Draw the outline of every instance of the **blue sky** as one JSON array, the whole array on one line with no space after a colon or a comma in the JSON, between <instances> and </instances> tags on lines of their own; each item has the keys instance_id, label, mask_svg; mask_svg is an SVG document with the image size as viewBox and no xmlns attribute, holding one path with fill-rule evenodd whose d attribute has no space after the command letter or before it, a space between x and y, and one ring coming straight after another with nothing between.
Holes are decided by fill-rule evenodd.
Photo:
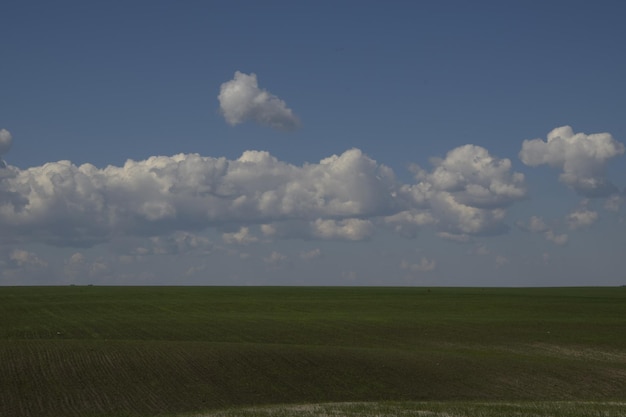
<instances>
[{"instance_id":1,"label":"blue sky","mask_svg":"<svg viewBox=\"0 0 626 417\"><path fill-rule=\"evenodd\" d=\"M0 285L59 284L406 285L620 285L626 283L625 160L626 69L624 7L620 1L430 2L157 2L7 2L2 4L0 87L0 212Z\"/></svg>"}]
</instances>

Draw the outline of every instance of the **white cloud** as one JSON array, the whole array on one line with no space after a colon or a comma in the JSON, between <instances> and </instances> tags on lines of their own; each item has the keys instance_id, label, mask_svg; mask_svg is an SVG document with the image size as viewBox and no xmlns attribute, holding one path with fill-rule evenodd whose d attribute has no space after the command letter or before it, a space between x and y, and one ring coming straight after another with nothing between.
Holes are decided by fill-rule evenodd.
<instances>
[{"instance_id":1,"label":"white cloud","mask_svg":"<svg viewBox=\"0 0 626 417\"><path fill-rule=\"evenodd\" d=\"M253 73L249 75L236 71L233 79L222 84L218 98L221 111L227 122L233 126L249 120L280 130L288 131L298 128L300 124L299 120L287 106L284 101L265 90L258 88L257 75Z\"/></svg>"},{"instance_id":2,"label":"white cloud","mask_svg":"<svg viewBox=\"0 0 626 417\"><path fill-rule=\"evenodd\" d=\"M101 259L93 261L88 260L84 254L79 252L76 252L69 257L65 262L63 268L65 275L73 280L83 278L94 278L99 276L108 271L109 267L106 262Z\"/></svg>"},{"instance_id":3,"label":"white cloud","mask_svg":"<svg viewBox=\"0 0 626 417\"><path fill-rule=\"evenodd\" d=\"M394 212L401 203L393 196L398 184L391 169L377 163L356 149L324 159L320 163L296 166L279 161L266 152L246 151L238 160L204 157L194 154L181 154L170 157L152 157L143 161L128 161L121 167L109 166L101 170L89 164L78 166L62 161L24 170L9 166L10 175L0 179L0 227L3 231L0 241L22 240L43 242L56 245L87 246L106 241L118 236L158 236L180 230L198 230L226 223L244 225L293 219L308 222L331 219L340 222L345 219L376 216ZM360 222L338 223L345 230L336 236L350 238L350 229ZM330 234L324 231L324 222L316 225L320 237L324 238Z\"/></svg>"},{"instance_id":4,"label":"white cloud","mask_svg":"<svg viewBox=\"0 0 626 417\"><path fill-rule=\"evenodd\" d=\"M353 270L349 270L351 271L342 271L341 275L342 279L347 280L345 281L353 282L357 280L358 276L357 272Z\"/></svg>"},{"instance_id":5,"label":"white cloud","mask_svg":"<svg viewBox=\"0 0 626 417\"><path fill-rule=\"evenodd\" d=\"M37 283L43 283L48 282L54 276L47 261L39 257L36 253L20 249L12 249L9 253L4 252L0 258L0 283L11 285L18 283L30 284Z\"/></svg>"},{"instance_id":6,"label":"white cloud","mask_svg":"<svg viewBox=\"0 0 626 417\"><path fill-rule=\"evenodd\" d=\"M534 233L544 233L550 229L543 219L538 216L531 216L527 225L524 221L519 221L515 224L522 230L527 231Z\"/></svg>"},{"instance_id":7,"label":"white cloud","mask_svg":"<svg viewBox=\"0 0 626 417\"><path fill-rule=\"evenodd\" d=\"M264 262L269 266L273 267L274 268L279 268L287 264L288 262L288 257L280 252L274 251L267 257L263 258Z\"/></svg>"},{"instance_id":8,"label":"white cloud","mask_svg":"<svg viewBox=\"0 0 626 417\"><path fill-rule=\"evenodd\" d=\"M301 239L308 240L312 239L327 240L339 240L358 241L367 239L374 233L374 223L369 220L351 218L338 220L319 218L313 221L291 220L282 221L269 224L265 224L261 226L261 230L264 235L270 238L295 239Z\"/></svg>"},{"instance_id":9,"label":"white cloud","mask_svg":"<svg viewBox=\"0 0 626 417\"><path fill-rule=\"evenodd\" d=\"M12 146L13 139L11 134L8 130L4 129L0 129L0 169L4 170L7 166L4 160L2 159L2 155L6 154ZM0 172L0 174L0 180L2 177ZM0 194L0 204L1 202L1 196Z\"/></svg>"},{"instance_id":10,"label":"white cloud","mask_svg":"<svg viewBox=\"0 0 626 417\"><path fill-rule=\"evenodd\" d=\"M100 169L90 164L77 166L68 161L61 161L23 170L10 166L0 172L0 243L38 242L61 246L85 247L125 237L153 237L146 254L161 250L167 253L195 244L189 231L201 231L208 228L223 230L224 224L236 232L224 233L223 238L226 243L249 243L255 240L248 228L257 224L266 237L338 240L364 240L373 235L375 225L385 225L403 236L414 237L420 227L433 225L444 239L468 242L469 236L497 234L507 230L504 220L507 207L527 196L523 176L512 171L510 160L492 157L484 148L467 145L450 151L444 159L434 160L432 173L415 168L416 183L404 185L398 182L392 170L355 149L299 166L280 161L267 152L246 150L238 159L204 157L197 154L152 157L142 161L129 160L122 166L110 166Z\"/></svg>"},{"instance_id":11,"label":"white cloud","mask_svg":"<svg viewBox=\"0 0 626 417\"><path fill-rule=\"evenodd\" d=\"M501 255L497 255L499 256L496 256L495 261L496 267L501 267L509 263L510 262L509 259Z\"/></svg>"},{"instance_id":12,"label":"white cloud","mask_svg":"<svg viewBox=\"0 0 626 417\"><path fill-rule=\"evenodd\" d=\"M412 167L417 183L413 185L405 185L400 188L400 194L415 207L430 210L439 230L450 235L483 235L503 233L507 228L502 221L505 215L505 208L526 197L527 193L523 174L512 172L511 160L494 157L484 148L474 145L466 145L450 150L444 159L432 159L434 169L429 173L416 166Z\"/></svg>"},{"instance_id":13,"label":"white cloud","mask_svg":"<svg viewBox=\"0 0 626 417\"><path fill-rule=\"evenodd\" d=\"M16 249L9 254L9 259L15 266L20 267L30 267L43 268L48 266L48 263L44 260L38 257L35 253L24 250Z\"/></svg>"},{"instance_id":14,"label":"white cloud","mask_svg":"<svg viewBox=\"0 0 626 417\"><path fill-rule=\"evenodd\" d=\"M438 217L438 227L443 231L453 234L481 235L498 234L506 231L507 226L502 222L506 213L504 209L488 209L478 208L459 203L452 193L444 192L435 194L430 202L433 211Z\"/></svg>"},{"instance_id":15,"label":"white cloud","mask_svg":"<svg viewBox=\"0 0 626 417\"><path fill-rule=\"evenodd\" d=\"M437 234L441 239L452 241L458 243L468 243L472 240L470 236L466 234L459 234L444 232L440 232Z\"/></svg>"},{"instance_id":16,"label":"white cloud","mask_svg":"<svg viewBox=\"0 0 626 417\"><path fill-rule=\"evenodd\" d=\"M521 221L517 221L517 226L522 230L527 231L532 233L543 234L544 238L549 241L555 244L559 245L563 245L567 243L568 239L568 234L559 234L555 232L551 229L541 217L537 216L531 216L527 224Z\"/></svg>"},{"instance_id":17,"label":"white cloud","mask_svg":"<svg viewBox=\"0 0 626 417\"><path fill-rule=\"evenodd\" d=\"M11 133L8 130L4 129L0 129L0 156L4 155L5 154L9 151L12 146L13 141Z\"/></svg>"},{"instance_id":18,"label":"white cloud","mask_svg":"<svg viewBox=\"0 0 626 417\"><path fill-rule=\"evenodd\" d=\"M349 240L356 241L363 240L371 236L373 232L373 226L372 222L368 220L354 219L334 220L330 219L326 220L318 219L311 224L313 237L314 236L321 239L330 240Z\"/></svg>"},{"instance_id":19,"label":"white cloud","mask_svg":"<svg viewBox=\"0 0 626 417\"><path fill-rule=\"evenodd\" d=\"M200 254L205 255L211 252L214 246L208 238L184 231L178 231L165 236L151 237L149 240L151 244L151 247L146 254L165 255L175 255L195 252Z\"/></svg>"},{"instance_id":20,"label":"white cloud","mask_svg":"<svg viewBox=\"0 0 626 417\"><path fill-rule=\"evenodd\" d=\"M537 216L533 216L530 218L529 225L529 230L534 233L539 233L548 231L548 227L543 220L543 219Z\"/></svg>"},{"instance_id":21,"label":"white cloud","mask_svg":"<svg viewBox=\"0 0 626 417\"><path fill-rule=\"evenodd\" d=\"M598 213L595 211L589 210L585 208L580 208L570 213L567 217L567 222L570 229L577 229L587 227L595 223L598 219Z\"/></svg>"},{"instance_id":22,"label":"white cloud","mask_svg":"<svg viewBox=\"0 0 626 417\"><path fill-rule=\"evenodd\" d=\"M448 152L445 159L435 162L435 169L425 178L435 190L452 194L457 203L476 208L485 208L504 207L526 197L526 190L523 173L511 173L512 166L509 159L500 159L489 154L486 149L475 145L465 145Z\"/></svg>"},{"instance_id":23,"label":"white cloud","mask_svg":"<svg viewBox=\"0 0 626 417\"><path fill-rule=\"evenodd\" d=\"M401 269L406 270L412 272L422 272L431 271L436 268L436 261L433 259L429 259L426 257L422 257L418 263L411 263L404 260L400 264Z\"/></svg>"},{"instance_id":24,"label":"white cloud","mask_svg":"<svg viewBox=\"0 0 626 417\"><path fill-rule=\"evenodd\" d=\"M258 238L251 234L248 227L241 227L238 232L228 233L224 233L222 236L223 241L228 244L238 244L243 245L253 243L258 241Z\"/></svg>"},{"instance_id":25,"label":"white cloud","mask_svg":"<svg viewBox=\"0 0 626 417\"><path fill-rule=\"evenodd\" d=\"M485 256L490 254L492 252L484 246L482 245L478 245L477 247L473 248L474 249L468 252L471 254L482 256Z\"/></svg>"},{"instance_id":26,"label":"white cloud","mask_svg":"<svg viewBox=\"0 0 626 417\"><path fill-rule=\"evenodd\" d=\"M621 206L624 202L624 197L621 195L617 194L613 194L607 198L605 202L604 207L607 211L615 212L619 211Z\"/></svg>"},{"instance_id":27,"label":"white cloud","mask_svg":"<svg viewBox=\"0 0 626 417\"><path fill-rule=\"evenodd\" d=\"M300 253L300 258L304 260L311 260L319 258L321 255L321 251L318 247L309 251L304 251Z\"/></svg>"},{"instance_id":28,"label":"white cloud","mask_svg":"<svg viewBox=\"0 0 626 417\"><path fill-rule=\"evenodd\" d=\"M547 136L547 141L536 139L524 141L519 156L523 163L530 166L537 166L546 164L561 170L560 180L569 186L581 195L588 197L605 197L616 191L616 187L606 178L605 169L609 160L624 153L624 145L617 141L608 133L587 134L581 133L574 133L570 126L564 126L552 130Z\"/></svg>"},{"instance_id":29,"label":"white cloud","mask_svg":"<svg viewBox=\"0 0 626 417\"><path fill-rule=\"evenodd\" d=\"M179 255L184 254L205 255L209 254L213 251L214 247L213 243L206 237L184 231L178 231L160 236L154 236L147 239L142 239L141 243L137 243L137 239L120 239L116 240L116 251L123 254L120 257L120 261L124 263L129 263L147 256L162 255Z\"/></svg>"},{"instance_id":30,"label":"white cloud","mask_svg":"<svg viewBox=\"0 0 626 417\"><path fill-rule=\"evenodd\" d=\"M265 237L266 236L271 237L276 235L277 233L277 229L275 225L271 224L264 224L260 226L261 231Z\"/></svg>"},{"instance_id":31,"label":"white cloud","mask_svg":"<svg viewBox=\"0 0 626 417\"><path fill-rule=\"evenodd\" d=\"M561 246L566 244L568 241L568 235L566 234L558 234L552 231L553 230L547 230L544 235L546 239L552 242L557 245Z\"/></svg>"},{"instance_id":32,"label":"white cloud","mask_svg":"<svg viewBox=\"0 0 626 417\"><path fill-rule=\"evenodd\" d=\"M186 270L185 275L188 276L192 276L196 275L200 273L205 274L205 271L209 268L205 265L199 265L195 266L191 266Z\"/></svg>"},{"instance_id":33,"label":"white cloud","mask_svg":"<svg viewBox=\"0 0 626 417\"><path fill-rule=\"evenodd\" d=\"M136 259L136 257L135 256L127 255L120 255L118 258L119 263L125 265L133 263Z\"/></svg>"},{"instance_id":34,"label":"white cloud","mask_svg":"<svg viewBox=\"0 0 626 417\"><path fill-rule=\"evenodd\" d=\"M409 238L415 238L419 229L424 226L436 223L436 219L430 211L426 210L421 210L413 209L411 210L406 210L390 216L386 216L383 220L384 223L392 227L394 231L402 236Z\"/></svg>"},{"instance_id":35,"label":"white cloud","mask_svg":"<svg viewBox=\"0 0 626 417\"><path fill-rule=\"evenodd\" d=\"M85 255L79 252L75 252L77 253L72 254L66 262L67 265L74 265L83 264L85 261Z\"/></svg>"}]
</instances>

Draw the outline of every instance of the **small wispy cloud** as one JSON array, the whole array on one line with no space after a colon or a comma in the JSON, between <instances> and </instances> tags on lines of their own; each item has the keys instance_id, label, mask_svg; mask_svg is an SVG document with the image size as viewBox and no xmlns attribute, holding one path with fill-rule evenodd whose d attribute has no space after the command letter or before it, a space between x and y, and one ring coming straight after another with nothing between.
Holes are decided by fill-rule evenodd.
<instances>
[{"instance_id":1,"label":"small wispy cloud","mask_svg":"<svg viewBox=\"0 0 626 417\"><path fill-rule=\"evenodd\" d=\"M320 257L321 255L321 250L318 248L308 251L304 251L300 253L300 258L307 261L315 259Z\"/></svg>"},{"instance_id":2,"label":"small wispy cloud","mask_svg":"<svg viewBox=\"0 0 626 417\"><path fill-rule=\"evenodd\" d=\"M522 230L537 234L543 234L544 238L549 241L555 244L560 246L565 245L568 241L568 234L560 234L556 232L546 224L542 217L536 216L532 216L527 223L520 221L517 222L517 226Z\"/></svg>"},{"instance_id":3,"label":"small wispy cloud","mask_svg":"<svg viewBox=\"0 0 626 417\"><path fill-rule=\"evenodd\" d=\"M268 257L263 258L263 260L269 267L274 268L280 268L288 264L288 257L285 255L277 251L273 251Z\"/></svg>"},{"instance_id":4,"label":"small wispy cloud","mask_svg":"<svg viewBox=\"0 0 626 417\"><path fill-rule=\"evenodd\" d=\"M498 268L502 267L510 262L509 259L503 256L499 255L497 255L495 259L495 264L497 268Z\"/></svg>"},{"instance_id":5,"label":"small wispy cloud","mask_svg":"<svg viewBox=\"0 0 626 417\"><path fill-rule=\"evenodd\" d=\"M400 265L401 269L406 270L412 272L425 272L434 270L436 267L436 262L434 259L430 259L426 257L422 257L417 263L413 263L403 260Z\"/></svg>"},{"instance_id":6,"label":"small wispy cloud","mask_svg":"<svg viewBox=\"0 0 626 417\"><path fill-rule=\"evenodd\" d=\"M568 235L563 233L564 234L558 234L551 230L547 230L544 235L547 240L550 241L555 244L560 246L565 245L568 241Z\"/></svg>"},{"instance_id":7,"label":"small wispy cloud","mask_svg":"<svg viewBox=\"0 0 626 417\"><path fill-rule=\"evenodd\" d=\"M620 208L624 202L625 199L624 196L618 194L614 194L612 195L606 199L604 206L605 210L613 212L617 212L621 209Z\"/></svg>"}]
</instances>

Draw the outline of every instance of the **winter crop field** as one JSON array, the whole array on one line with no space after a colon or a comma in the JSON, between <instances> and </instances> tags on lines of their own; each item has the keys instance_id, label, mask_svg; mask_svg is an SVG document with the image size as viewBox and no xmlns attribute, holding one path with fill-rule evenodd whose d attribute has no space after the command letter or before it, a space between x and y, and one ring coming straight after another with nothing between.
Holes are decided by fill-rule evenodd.
<instances>
[{"instance_id":1,"label":"winter crop field","mask_svg":"<svg viewBox=\"0 0 626 417\"><path fill-rule=\"evenodd\" d=\"M116 287L70 286L66 287L0 287L0 417L187 416L508 416L626 416L626 288L428 288L244 287Z\"/></svg>"}]
</instances>

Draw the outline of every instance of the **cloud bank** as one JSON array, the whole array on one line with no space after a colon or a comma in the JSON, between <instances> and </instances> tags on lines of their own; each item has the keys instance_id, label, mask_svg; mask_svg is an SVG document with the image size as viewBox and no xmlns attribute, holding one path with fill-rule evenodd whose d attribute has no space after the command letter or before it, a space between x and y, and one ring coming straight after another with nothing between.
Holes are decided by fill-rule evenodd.
<instances>
[{"instance_id":1,"label":"cloud bank","mask_svg":"<svg viewBox=\"0 0 626 417\"><path fill-rule=\"evenodd\" d=\"M300 125L299 119L293 113L283 100L265 90L258 87L257 77L255 73L247 74L237 71L233 79L222 84L218 97L221 112L228 123L234 126L248 121L252 121L278 130L289 131L297 129Z\"/></svg>"},{"instance_id":2,"label":"cloud bank","mask_svg":"<svg viewBox=\"0 0 626 417\"><path fill-rule=\"evenodd\" d=\"M235 160L190 154L152 157L141 161L128 160L123 166L110 166L100 169L90 164L76 165L68 161L58 161L26 169L9 166L0 169L0 244L43 243L58 246L87 247L125 237L150 237L157 240L148 252L159 250L169 253L182 248L207 247L207 242L192 241L186 232L196 232L212 228L220 232L224 244L243 245L285 238L356 241L370 239L380 226L408 238L414 237L425 227L433 228L440 238L461 243L471 242L473 237L507 233L506 215L508 207L528 197L524 175L514 171L510 160L492 155L483 147L467 144L451 150L442 158L432 158L430 171L413 165L414 181L407 184L400 182L391 168L379 163L357 148L300 166L281 161L265 151L246 151ZM623 152L623 147L607 134L573 135L568 127L552 131L547 142L539 140L524 142L522 156L526 164L558 163L567 174L566 181L585 192L606 190L609 183L601 174L607 159ZM525 228L558 244L565 244L568 236L555 233L537 216ZM571 229L583 228L596 221L598 213L582 209L571 213L566 221ZM552 146L566 147L558 160ZM546 150L547 155L540 155L535 147ZM164 240L169 235L177 239Z\"/></svg>"},{"instance_id":3,"label":"cloud bank","mask_svg":"<svg viewBox=\"0 0 626 417\"><path fill-rule=\"evenodd\" d=\"M38 241L55 245L88 246L119 236L155 236L179 230L199 230L224 224L248 225L290 220L319 221L316 229L321 236L330 235L326 221L338 221L341 227L337 233L347 235L358 233L353 223L342 223L342 219L377 216L396 211L399 203L392 195L397 185L393 172L355 149L325 159L316 164L296 166L280 161L266 152L246 151L236 160L206 157L195 154L181 154L170 157L152 157L143 161L128 160L122 167L111 166L101 169L89 164L77 166L65 160L23 170L13 167L3 169L0 184L0 227L3 231L0 242ZM230 241L246 241L245 235L241 233L225 237Z\"/></svg>"},{"instance_id":4,"label":"cloud bank","mask_svg":"<svg viewBox=\"0 0 626 417\"><path fill-rule=\"evenodd\" d=\"M246 150L236 161L193 154L153 157L143 161L128 160L123 166L108 166L100 170L91 164L75 165L68 161L61 161L23 170L10 166L0 171L0 226L3 231L0 242L40 242L61 246L90 246L122 236L158 236L178 231L199 230L226 225L235 232L223 233L225 243L247 244L258 241L247 227L262 224L262 233L267 236L328 240L363 240L372 236L376 224L381 224L407 236L414 235L418 227L433 225L448 233L471 234L487 234L502 231L505 207L524 197L526 193L522 175L511 171L510 160L493 157L484 148L468 145L449 152L445 159L435 162L433 172L416 171L416 184L400 184L392 170L355 149L323 159L319 163L297 166L278 160L267 152Z\"/></svg>"}]
</instances>

